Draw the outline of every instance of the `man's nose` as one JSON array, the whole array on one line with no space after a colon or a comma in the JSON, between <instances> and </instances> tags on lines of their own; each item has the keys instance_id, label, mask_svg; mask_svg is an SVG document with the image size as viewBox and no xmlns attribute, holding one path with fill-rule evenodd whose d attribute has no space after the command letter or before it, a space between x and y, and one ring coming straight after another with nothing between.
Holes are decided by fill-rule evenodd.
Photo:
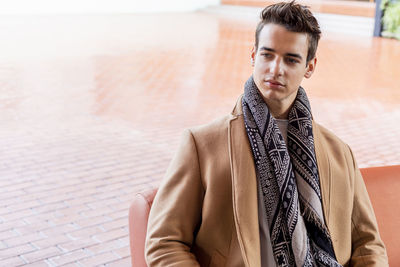
<instances>
[{"instance_id":1,"label":"man's nose","mask_svg":"<svg viewBox=\"0 0 400 267\"><path fill-rule=\"evenodd\" d=\"M281 76L283 73L283 67L284 67L282 63L282 59L277 57L271 63L271 67L270 72L275 76Z\"/></svg>"}]
</instances>

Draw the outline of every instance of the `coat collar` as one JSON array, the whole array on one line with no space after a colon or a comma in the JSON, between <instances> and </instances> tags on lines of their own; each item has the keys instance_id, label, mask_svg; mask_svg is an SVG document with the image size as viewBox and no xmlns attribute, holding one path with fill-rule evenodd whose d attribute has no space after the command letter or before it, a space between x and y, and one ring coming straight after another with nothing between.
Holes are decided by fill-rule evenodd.
<instances>
[{"instance_id":1,"label":"coat collar","mask_svg":"<svg viewBox=\"0 0 400 267\"><path fill-rule=\"evenodd\" d=\"M232 180L233 207L235 224L239 243L246 267L261 267L260 244L258 218L257 183L254 163L248 138L245 130L241 104L241 96L232 112L232 117L229 128L229 150L231 166Z\"/></svg>"},{"instance_id":2,"label":"coat collar","mask_svg":"<svg viewBox=\"0 0 400 267\"><path fill-rule=\"evenodd\" d=\"M252 153L245 128L242 107L242 96L240 96L231 114L232 115L229 126L229 150L231 167L232 179L233 210L238 239L243 257L246 266L257 267L261 266L260 244L258 218L257 185L257 181ZM313 120L313 126L315 149L319 173L322 198L322 203L326 224L329 229L329 219L331 188L331 182L329 160L326 150L324 149L323 140L318 126Z\"/></svg>"}]
</instances>

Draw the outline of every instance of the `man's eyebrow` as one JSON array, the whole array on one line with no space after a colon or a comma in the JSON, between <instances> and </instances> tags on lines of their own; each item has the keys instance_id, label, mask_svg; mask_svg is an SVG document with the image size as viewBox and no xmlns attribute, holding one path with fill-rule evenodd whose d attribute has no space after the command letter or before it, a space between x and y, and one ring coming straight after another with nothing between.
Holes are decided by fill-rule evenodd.
<instances>
[{"instance_id":1,"label":"man's eyebrow","mask_svg":"<svg viewBox=\"0 0 400 267\"><path fill-rule=\"evenodd\" d=\"M272 52L276 52L275 51L274 49L263 46L263 47L260 48L260 50L264 50Z\"/></svg>"},{"instance_id":2,"label":"man's eyebrow","mask_svg":"<svg viewBox=\"0 0 400 267\"><path fill-rule=\"evenodd\" d=\"M287 56L294 57L299 59L302 60L302 59L301 55L293 53L286 53Z\"/></svg>"},{"instance_id":3,"label":"man's eyebrow","mask_svg":"<svg viewBox=\"0 0 400 267\"><path fill-rule=\"evenodd\" d=\"M301 60L302 60L302 56L300 54L292 53L287 53L284 55L297 58ZM262 46L264 47L260 47L260 50L264 50L272 52L277 52L273 49L268 47Z\"/></svg>"}]
</instances>

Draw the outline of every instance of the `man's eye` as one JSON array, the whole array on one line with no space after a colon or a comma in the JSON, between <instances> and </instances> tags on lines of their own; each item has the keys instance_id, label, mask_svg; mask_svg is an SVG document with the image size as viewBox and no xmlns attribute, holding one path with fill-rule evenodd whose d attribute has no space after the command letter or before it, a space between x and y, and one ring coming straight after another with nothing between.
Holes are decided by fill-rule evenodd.
<instances>
[{"instance_id":1,"label":"man's eye","mask_svg":"<svg viewBox=\"0 0 400 267\"><path fill-rule=\"evenodd\" d=\"M270 54L261 54L263 57L268 58L272 57L272 55Z\"/></svg>"},{"instance_id":2,"label":"man's eye","mask_svg":"<svg viewBox=\"0 0 400 267\"><path fill-rule=\"evenodd\" d=\"M295 59L291 58L288 58L287 61L288 62L292 64L298 63L299 61Z\"/></svg>"}]
</instances>

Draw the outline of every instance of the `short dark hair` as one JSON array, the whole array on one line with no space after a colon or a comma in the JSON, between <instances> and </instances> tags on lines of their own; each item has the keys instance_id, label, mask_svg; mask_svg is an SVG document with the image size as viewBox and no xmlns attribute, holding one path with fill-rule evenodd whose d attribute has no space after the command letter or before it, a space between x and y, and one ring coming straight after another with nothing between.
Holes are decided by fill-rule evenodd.
<instances>
[{"instance_id":1,"label":"short dark hair","mask_svg":"<svg viewBox=\"0 0 400 267\"><path fill-rule=\"evenodd\" d=\"M289 31L302 33L306 33L308 37L308 43L307 62L315 57L316 52L321 33L318 22L309 9L309 7L298 4L293 1L289 2L282 2L265 7L260 15L261 21L258 23L255 34L255 48L258 49L259 35L264 26L265 25L271 23L283 26Z\"/></svg>"}]
</instances>

